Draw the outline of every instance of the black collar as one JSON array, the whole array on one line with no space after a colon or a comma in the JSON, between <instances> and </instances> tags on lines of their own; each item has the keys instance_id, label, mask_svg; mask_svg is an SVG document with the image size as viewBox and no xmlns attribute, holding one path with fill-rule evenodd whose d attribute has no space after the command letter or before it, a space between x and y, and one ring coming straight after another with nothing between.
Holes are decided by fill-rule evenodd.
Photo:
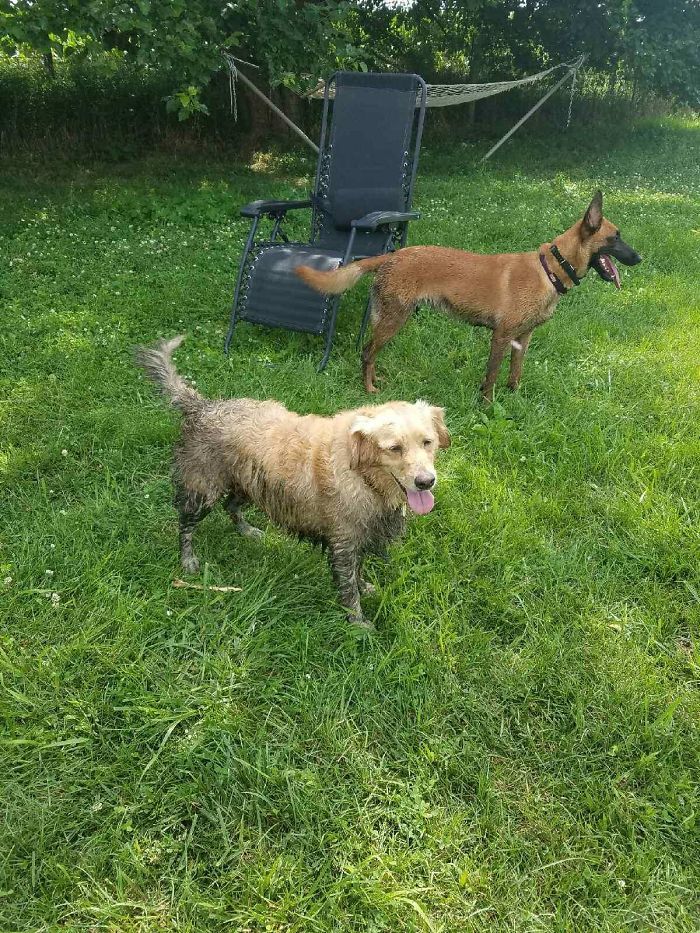
<instances>
[{"instance_id":1,"label":"black collar","mask_svg":"<svg viewBox=\"0 0 700 933\"><path fill-rule=\"evenodd\" d=\"M550 248L551 253L570 278L574 286L578 286L581 281L572 265L560 252L556 245L552 244Z\"/></svg>"},{"instance_id":2,"label":"black collar","mask_svg":"<svg viewBox=\"0 0 700 933\"><path fill-rule=\"evenodd\" d=\"M568 290L561 281L550 269L543 254L539 254L539 259L546 274L551 283L555 288L558 293L562 295L566 294Z\"/></svg>"}]
</instances>

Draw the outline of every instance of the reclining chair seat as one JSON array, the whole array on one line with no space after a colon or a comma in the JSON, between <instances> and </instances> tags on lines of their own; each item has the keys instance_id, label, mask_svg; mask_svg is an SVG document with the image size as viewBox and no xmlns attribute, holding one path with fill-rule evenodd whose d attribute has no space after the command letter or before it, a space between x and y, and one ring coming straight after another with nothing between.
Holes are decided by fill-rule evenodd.
<instances>
[{"instance_id":1,"label":"reclining chair seat","mask_svg":"<svg viewBox=\"0 0 700 933\"><path fill-rule=\"evenodd\" d=\"M244 319L259 324L278 327L320 335L325 332L332 298L321 294L310 288L293 273L298 265L307 265L322 272L335 269L342 263L343 253L336 250L322 248L314 245L268 243L257 248L241 286L240 300L244 311Z\"/></svg>"}]
</instances>

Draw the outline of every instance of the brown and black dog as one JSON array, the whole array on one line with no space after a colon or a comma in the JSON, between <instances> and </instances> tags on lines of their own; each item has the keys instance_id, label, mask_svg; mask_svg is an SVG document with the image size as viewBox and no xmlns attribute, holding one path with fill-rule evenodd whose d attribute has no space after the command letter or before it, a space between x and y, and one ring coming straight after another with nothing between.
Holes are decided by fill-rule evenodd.
<instances>
[{"instance_id":1,"label":"brown and black dog","mask_svg":"<svg viewBox=\"0 0 700 933\"><path fill-rule=\"evenodd\" d=\"M419 303L428 302L472 324L490 328L493 332L486 376L481 388L485 399L492 402L495 383L504 356L511 347L509 388L516 389L521 377L523 361L533 330L552 316L559 299L592 268L606 281L620 288L620 276L610 256L631 267L642 261L640 255L621 239L619 229L602 214L602 193L597 191L583 218L563 233L533 252L492 255L484 255L435 246L408 247L389 254L362 260L323 273L301 265L295 272L316 291L337 295L348 289L367 273L378 269L372 292L372 337L363 350L363 374L366 391L374 392L376 354L401 328Z\"/></svg>"}]
</instances>

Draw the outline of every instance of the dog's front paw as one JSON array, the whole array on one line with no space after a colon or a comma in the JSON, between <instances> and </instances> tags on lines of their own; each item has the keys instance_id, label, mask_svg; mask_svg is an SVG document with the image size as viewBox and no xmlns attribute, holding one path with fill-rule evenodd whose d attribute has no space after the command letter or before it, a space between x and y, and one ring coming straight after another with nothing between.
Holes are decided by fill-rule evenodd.
<instances>
[{"instance_id":1,"label":"dog's front paw","mask_svg":"<svg viewBox=\"0 0 700 933\"><path fill-rule=\"evenodd\" d=\"M253 540L261 540L264 536L264 531L247 523L244 526L239 524L239 530L242 535Z\"/></svg>"},{"instance_id":2,"label":"dog's front paw","mask_svg":"<svg viewBox=\"0 0 700 933\"><path fill-rule=\"evenodd\" d=\"M190 557L182 558L181 565L184 573L191 575L196 575L200 569L200 561L193 555Z\"/></svg>"},{"instance_id":3,"label":"dog's front paw","mask_svg":"<svg viewBox=\"0 0 700 933\"><path fill-rule=\"evenodd\" d=\"M375 631L374 623L367 619L365 617L361 611L352 611L348 613L348 618L351 624L358 629L366 631Z\"/></svg>"}]
</instances>

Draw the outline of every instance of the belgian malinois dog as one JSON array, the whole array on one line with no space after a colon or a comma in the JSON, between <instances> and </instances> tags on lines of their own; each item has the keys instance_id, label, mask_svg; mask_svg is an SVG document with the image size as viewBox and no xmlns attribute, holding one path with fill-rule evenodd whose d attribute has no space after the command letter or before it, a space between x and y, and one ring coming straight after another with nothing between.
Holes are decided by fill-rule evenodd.
<instances>
[{"instance_id":1,"label":"belgian malinois dog","mask_svg":"<svg viewBox=\"0 0 700 933\"><path fill-rule=\"evenodd\" d=\"M401 328L419 303L430 303L472 324L490 328L493 332L486 375L481 390L486 401L493 401L494 388L504 355L511 348L509 388L516 389L520 381L524 357L534 328L551 318L560 298L577 285L592 267L603 280L620 287L620 276L611 256L630 267L641 262L641 256L620 238L620 230L602 214L602 193L597 191L583 218L561 234L535 251L522 253L486 255L433 246L410 247L324 272L303 266L297 268L296 273L315 290L329 294L338 294L347 290L368 272L377 271L372 291L372 337L363 349L363 374L366 391L375 392L375 361L377 353Z\"/></svg>"}]
</instances>

